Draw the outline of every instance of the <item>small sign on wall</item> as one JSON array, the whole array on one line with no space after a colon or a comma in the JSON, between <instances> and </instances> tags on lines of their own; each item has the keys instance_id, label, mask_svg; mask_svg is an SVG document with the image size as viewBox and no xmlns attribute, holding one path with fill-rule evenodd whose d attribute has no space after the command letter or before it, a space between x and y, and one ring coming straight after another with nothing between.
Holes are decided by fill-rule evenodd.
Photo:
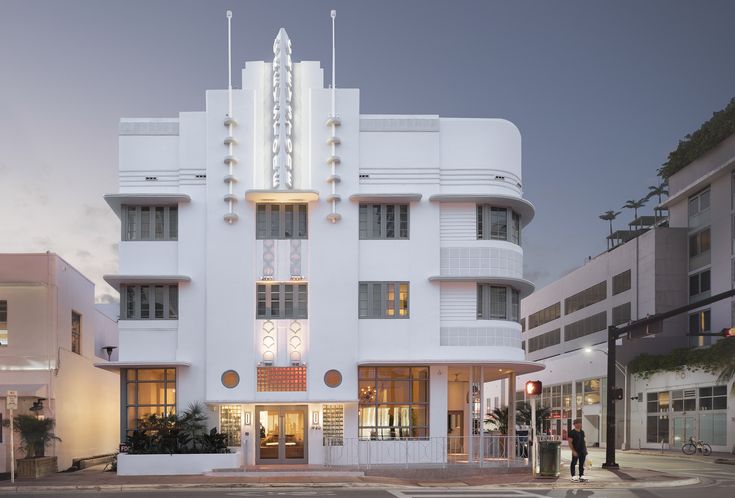
<instances>
[{"instance_id":1,"label":"small sign on wall","mask_svg":"<svg viewBox=\"0 0 735 498\"><path fill-rule=\"evenodd\" d=\"M6 410L18 410L18 394L16 390L8 390L6 396Z\"/></svg>"}]
</instances>

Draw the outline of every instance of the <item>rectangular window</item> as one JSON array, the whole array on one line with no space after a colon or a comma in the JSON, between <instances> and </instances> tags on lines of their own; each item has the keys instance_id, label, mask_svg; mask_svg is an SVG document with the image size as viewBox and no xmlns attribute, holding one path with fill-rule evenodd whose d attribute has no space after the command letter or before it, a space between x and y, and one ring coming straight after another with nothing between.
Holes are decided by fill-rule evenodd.
<instances>
[{"instance_id":1,"label":"rectangular window","mask_svg":"<svg viewBox=\"0 0 735 498\"><path fill-rule=\"evenodd\" d=\"M344 421L344 405L338 404L324 404L322 408L323 445L328 446L343 446Z\"/></svg>"},{"instance_id":2,"label":"rectangular window","mask_svg":"<svg viewBox=\"0 0 735 498\"><path fill-rule=\"evenodd\" d=\"M630 269L613 276L612 285L612 295L616 295L627 290L631 289L631 271Z\"/></svg>"},{"instance_id":3,"label":"rectangular window","mask_svg":"<svg viewBox=\"0 0 735 498\"><path fill-rule=\"evenodd\" d=\"M409 318L409 282L359 282L359 318Z\"/></svg>"},{"instance_id":4,"label":"rectangular window","mask_svg":"<svg viewBox=\"0 0 735 498\"><path fill-rule=\"evenodd\" d=\"M81 321L82 315L73 311L71 313L71 348L72 352L77 354L81 354L81 328L82 326Z\"/></svg>"},{"instance_id":5,"label":"rectangular window","mask_svg":"<svg viewBox=\"0 0 735 498\"><path fill-rule=\"evenodd\" d=\"M529 315L528 318L528 330L529 330L554 320L560 318L561 314L561 306L560 301L543 309Z\"/></svg>"},{"instance_id":6,"label":"rectangular window","mask_svg":"<svg viewBox=\"0 0 735 498\"><path fill-rule=\"evenodd\" d=\"M308 206L306 203L292 204L269 204L257 204L256 209L256 239L260 240L281 239L308 239Z\"/></svg>"},{"instance_id":7,"label":"rectangular window","mask_svg":"<svg viewBox=\"0 0 735 498\"><path fill-rule=\"evenodd\" d=\"M565 299L565 315L579 310L601 301L607 298L607 281L603 281Z\"/></svg>"},{"instance_id":8,"label":"rectangular window","mask_svg":"<svg viewBox=\"0 0 735 498\"><path fill-rule=\"evenodd\" d=\"M689 278L689 291L690 301L693 302L708 297L710 290L710 270L705 270L705 271L691 275ZM706 295L701 295L706 293Z\"/></svg>"},{"instance_id":9,"label":"rectangular window","mask_svg":"<svg viewBox=\"0 0 735 498\"><path fill-rule=\"evenodd\" d=\"M139 428L140 423L152 415L160 416L176 413L176 369L126 369L126 388L125 392L126 422L125 426L128 433Z\"/></svg>"},{"instance_id":10,"label":"rectangular window","mask_svg":"<svg viewBox=\"0 0 735 498\"><path fill-rule=\"evenodd\" d=\"M632 321L631 320L631 304L632 303L628 302L612 308L612 325L618 325Z\"/></svg>"},{"instance_id":11,"label":"rectangular window","mask_svg":"<svg viewBox=\"0 0 735 498\"><path fill-rule=\"evenodd\" d=\"M528 352L530 353L549 347L560 344L561 340L561 329L557 328L549 332L547 332L531 338L528 341Z\"/></svg>"},{"instance_id":12,"label":"rectangular window","mask_svg":"<svg viewBox=\"0 0 735 498\"><path fill-rule=\"evenodd\" d=\"M358 368L359 378L358 395L359 399L358 422L358 438L372 440L425 439L429 437L429 367L389 366L391 367L362 367Z\"/></svg>"},{"instance_id":13,"label":"rectangular window","mask_svg":"<svg viewBox=\"0 0 735 498\"><path fill-rule=\"evenodd\" d=\"M477 319L506 320L518 321L519 307L520 299L518 291L509 287L493 286L489 284L477 284Z\"/></svg>"},{"instance_id":14,"label":"rectangular window","mask_svg":"<svg viewBox=\"0 0 735 498\"><path fill-rule=\"evenodd\" d=\"M697 218L704 212L710 209L710 192L708 188L707 190L701 192L696 195L689 198L688 205L688 211L689 225L690 227L697 226Z\"/></svg>"},{"instance_id":15,"label":"rectangular window","mask_svg":"<svg viewBox=\"0 0 735 498\"><path fill-rule=\"evenodd\" d=\"M256 318L261 319L303 319L308 318L308 292L307 283L282 283L265 283L257 284L256 293L257 297L256 312Z\"/></svg>"},{"instance_id":16,"label":"rectangular window","mask_svg":"<svg viewBox=\"0 0 735 498\"><path fill-rule=\"evenodd\" d=\"M8 346L8 307L7 300L0 300L0 347L4 346Z\"/></svg>"},{"instance_id":17,"label":"rectangular window","mask_svg":"<svg viewBox=\"0 0 735 498\"><path fill-rule=\"evenodd\" d=\"M697 398L696 393L696 389L681 389L679 390L673 390L671 393L672 407L674 412L685 412L696 411L696 402Z\"/></svg>"},{"instance_id":18,"label":"rectangular window","mask_svg":"<svg viewBox=\"0 0 735 498\"><path fill-rule=\"evenodd\" d=\"M509 208L478 204L476 208L476 218L477 240L500 240L509 241L516 244L521 244L520 216Z\"/></svg>"},{"instance_id":19,"label":"rectangular window","mask_svg":"<svg viewBox=\"0 0 735 498\"><path fill-rule=\"evenodd\" d=\"M409 204L360 204L359 209L359 239L364 240L391 239L397 239L404 240L409 239Z\"/></svg>"},{"instance_id":20,"label":"rectangular window","mask_svg":"<svg viewBox=\"0 0 735 498\"><path fill-rule=\"evenodd\" d=\"M242 407L244 405L237 404L233 405L220 405L220 416L219 431L227 436L226 446L230 447L239 447L241 443L241 439Z\"/></svg>"},{"instance_id":21,"label":"rectangular window","mask_svg":"<svg viewBox=\"0 0 735 498\"><path fill-rule=\"evenodd\" d=\"M692 258L702 255L710 251L710 229L707 228L689 236L689 257Z\"/></svg>"},{"instance_id":22,"label":"rectangular window","mask_svg":"<svg viewBox=\"0 0 735 498\"><path fill-rule=\"evenodd\" d=\"M122 240L126 241L167 240L177 240L178 236L178 206L123 206L122 211Z\"/></svg>"},{"instance_id":23,"label":"rectangular window","mask_svg":"<svg viewBox=\"0 0 735 498\"><path fill-rule=\"evenodd\" d=\"M696 312L689 315L689 334L694 334L707 333L711 332L711 313L709 309ZM697 337L690 337L690 347L696 347L705 346L711 344L712 337L701 336Z\"/></svg>"},{"instance_id":24,"label":"rectangular window","mask_svg":"<svg viewBox=\"0 0 735 498\"><path fill-rule=\"evenodd\" d=\"M727 410L727 386L724 385L709 387L699 388L699 410Z\"/></svg>"},{"instance_id":25,"label":"rectangular window","mask_svg":"<svg viewBox=\"0 0 735 498\"><path fill-rule=\"evenodd\" d=\"M164 319L173 320L178 319L178 285L134 285L120 284L120 320L159 320Z\"/></svg>"},{"instance_id":26,"label":"rectangular window","mask_svg":"<svg viewBox=\"0 0 735 498\"><path fill-rule=\"evenodd\" d=\"M607 311L602 312L564 326L564 341L566 342L607 329Z\"/></svg>"}]
</instances>

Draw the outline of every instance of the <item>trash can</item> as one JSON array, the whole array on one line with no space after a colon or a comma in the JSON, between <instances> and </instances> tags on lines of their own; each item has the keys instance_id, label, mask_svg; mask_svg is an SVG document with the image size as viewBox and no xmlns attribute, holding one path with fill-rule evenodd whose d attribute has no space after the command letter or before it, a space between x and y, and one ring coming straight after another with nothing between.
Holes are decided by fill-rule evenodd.
<instances>
[{"instance_id":1,"label":"trash can","mask_svg":"<svg viewBox=\"0 0 735 498\"><path fill-rule=\"evenodd\" d=\"M539 455L540 459L539 464L539 476L544 477L558 477L560 474L560 457L561 441L541 441L539 444Z\"/></svg>"}]
</instances>

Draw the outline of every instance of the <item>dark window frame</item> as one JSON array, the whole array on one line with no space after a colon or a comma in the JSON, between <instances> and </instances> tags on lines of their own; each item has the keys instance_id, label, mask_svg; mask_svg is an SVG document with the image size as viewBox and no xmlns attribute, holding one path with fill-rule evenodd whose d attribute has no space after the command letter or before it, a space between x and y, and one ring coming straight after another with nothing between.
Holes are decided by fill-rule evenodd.
<instances>
[{"instance_id":1,"label":"dark window frame","mask_svg":"<svg viewBox=\"0 0 735 498\"><path fill-rule=\"evenodd\" d=\"M178 241L178 206L129 205L121 205L121 241ZM144 234L144 225L146 229Z\"/></svg>"},{"instance_id":2,"label":"dark window frame","mask_svg":"<svg viewBox=\"0 0 735 498\"><path fill-rule=\"evenodd\" d=\"M308 239L308 203L258 203L256 206L256 240L304 240Z\"/></svg>"},{"instance_id":3,"label":"dark window frame","mask_svg":"<svg viewBox=\"0 0 735 498\"><path fill-rule=\"evenodd\" d=\"M360 281L358 284L358 319L406 319L410 318L410 281ZM405 286L406 295L405 306L402 305L401 294L402 286ZM389 297L391 292L393 293L393 299L389 301ZM392 301L392 307L387 306ZM404 309L405 313L401 314ZM389 312L393 310L392 314Z\"/></svg>"},{"instance_id":4,"label":"dark window frame","mask_svg":"<svg viewBox=\"0 0 735 498\"><path fill-rule=\"evenodd\" d=\"M120 320L179 320L179 289L177 284L120 284ZM159 309L161 316L157 316ZM160 308L158 298L160 296Z\"/></svg>"},{"instance_id":5,"label":"dark window frame","mask_svg":"<svg viewBox=\"0 0 735 498\"><path fill-rule=\"evenodd\" d=\"M359 218L358 228L360 240L410 240L410 205L407 203L360 203L359 208Z\"/></svg>"},{"instance_id":6,"label":"dark window frame","mask_svg":"<svg viewBox=\"0 0 735 498\"><path fill-rule=\"evenodd\" d=\"M308 319L308 282L293 282L261 282L256 284L256 319L268 320L287 319Z\"/></svg>"}]
</instances>

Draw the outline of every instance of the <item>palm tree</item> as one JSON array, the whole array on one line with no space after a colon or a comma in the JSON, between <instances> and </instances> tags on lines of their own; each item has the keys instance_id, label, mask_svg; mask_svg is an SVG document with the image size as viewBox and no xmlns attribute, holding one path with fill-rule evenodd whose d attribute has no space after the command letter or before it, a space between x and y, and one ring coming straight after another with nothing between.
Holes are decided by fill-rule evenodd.
<instances>
[{"instance_id":1,"label":"palm tree","mask_svg":"<svg viewBox=\"0 0 735 498\"><path fill-rule=\"evenodd\" d=\"M53 431L55 424L55 420L51 418L46 418L40 419L35 416L24 414L14 416L14 430L19 433L21 441L20 443L26 458L44 457L45 447L49 445L54 441L61 441L61 439L55 435Z\"/></svg>"},{"instance_id":2,"label":"palm tree","mask_svg":"<svg viewBox=\"0 0 735 498\"><path fill-rule=\"evenodd\" d=\"M638 209L644 206L648 199L648 196L638 200L630 200L626 201L626 204L622 208L634 209L634 219L638 219L637 213L637 209Z\"/></svg>"},{"instance_id":3,"label":"palm tree","mask_svg":"<svg viewBox=\"0 0 735 498\"><path fill-rule=\"evenodd\" d=\"M667 195L669 194L667 182L663 182L657 186L648 186L649 192L646 198L649 199L657 195L659 205L662 201L662 195Z\"/></svg>"},{"instance_id":4,"label":"palm tree","mask_svg":"<svg viewBox=\"0 0 735 498\"><path fill-rule=\"evenodd\" d=\"M610 236L612 236L613 232L612 221L622 212L617 212L610 210L611 211L607 211L598 217L601 219L607 221L609 221L610 225Z\"/></svg>"},{"instance_id":5,"label":"palm tree","mask_svg":"<svg viewBox=\"0 0 735 498\"><path fill-rule=\"evenodd\" d=\"M487 413L484 422L493 424L495 429L496 430L500 431L502 435L507 435L508 431L508 407L506 406L501 408L496 408L491 412Z\"/></svg>"}]
</instances>

